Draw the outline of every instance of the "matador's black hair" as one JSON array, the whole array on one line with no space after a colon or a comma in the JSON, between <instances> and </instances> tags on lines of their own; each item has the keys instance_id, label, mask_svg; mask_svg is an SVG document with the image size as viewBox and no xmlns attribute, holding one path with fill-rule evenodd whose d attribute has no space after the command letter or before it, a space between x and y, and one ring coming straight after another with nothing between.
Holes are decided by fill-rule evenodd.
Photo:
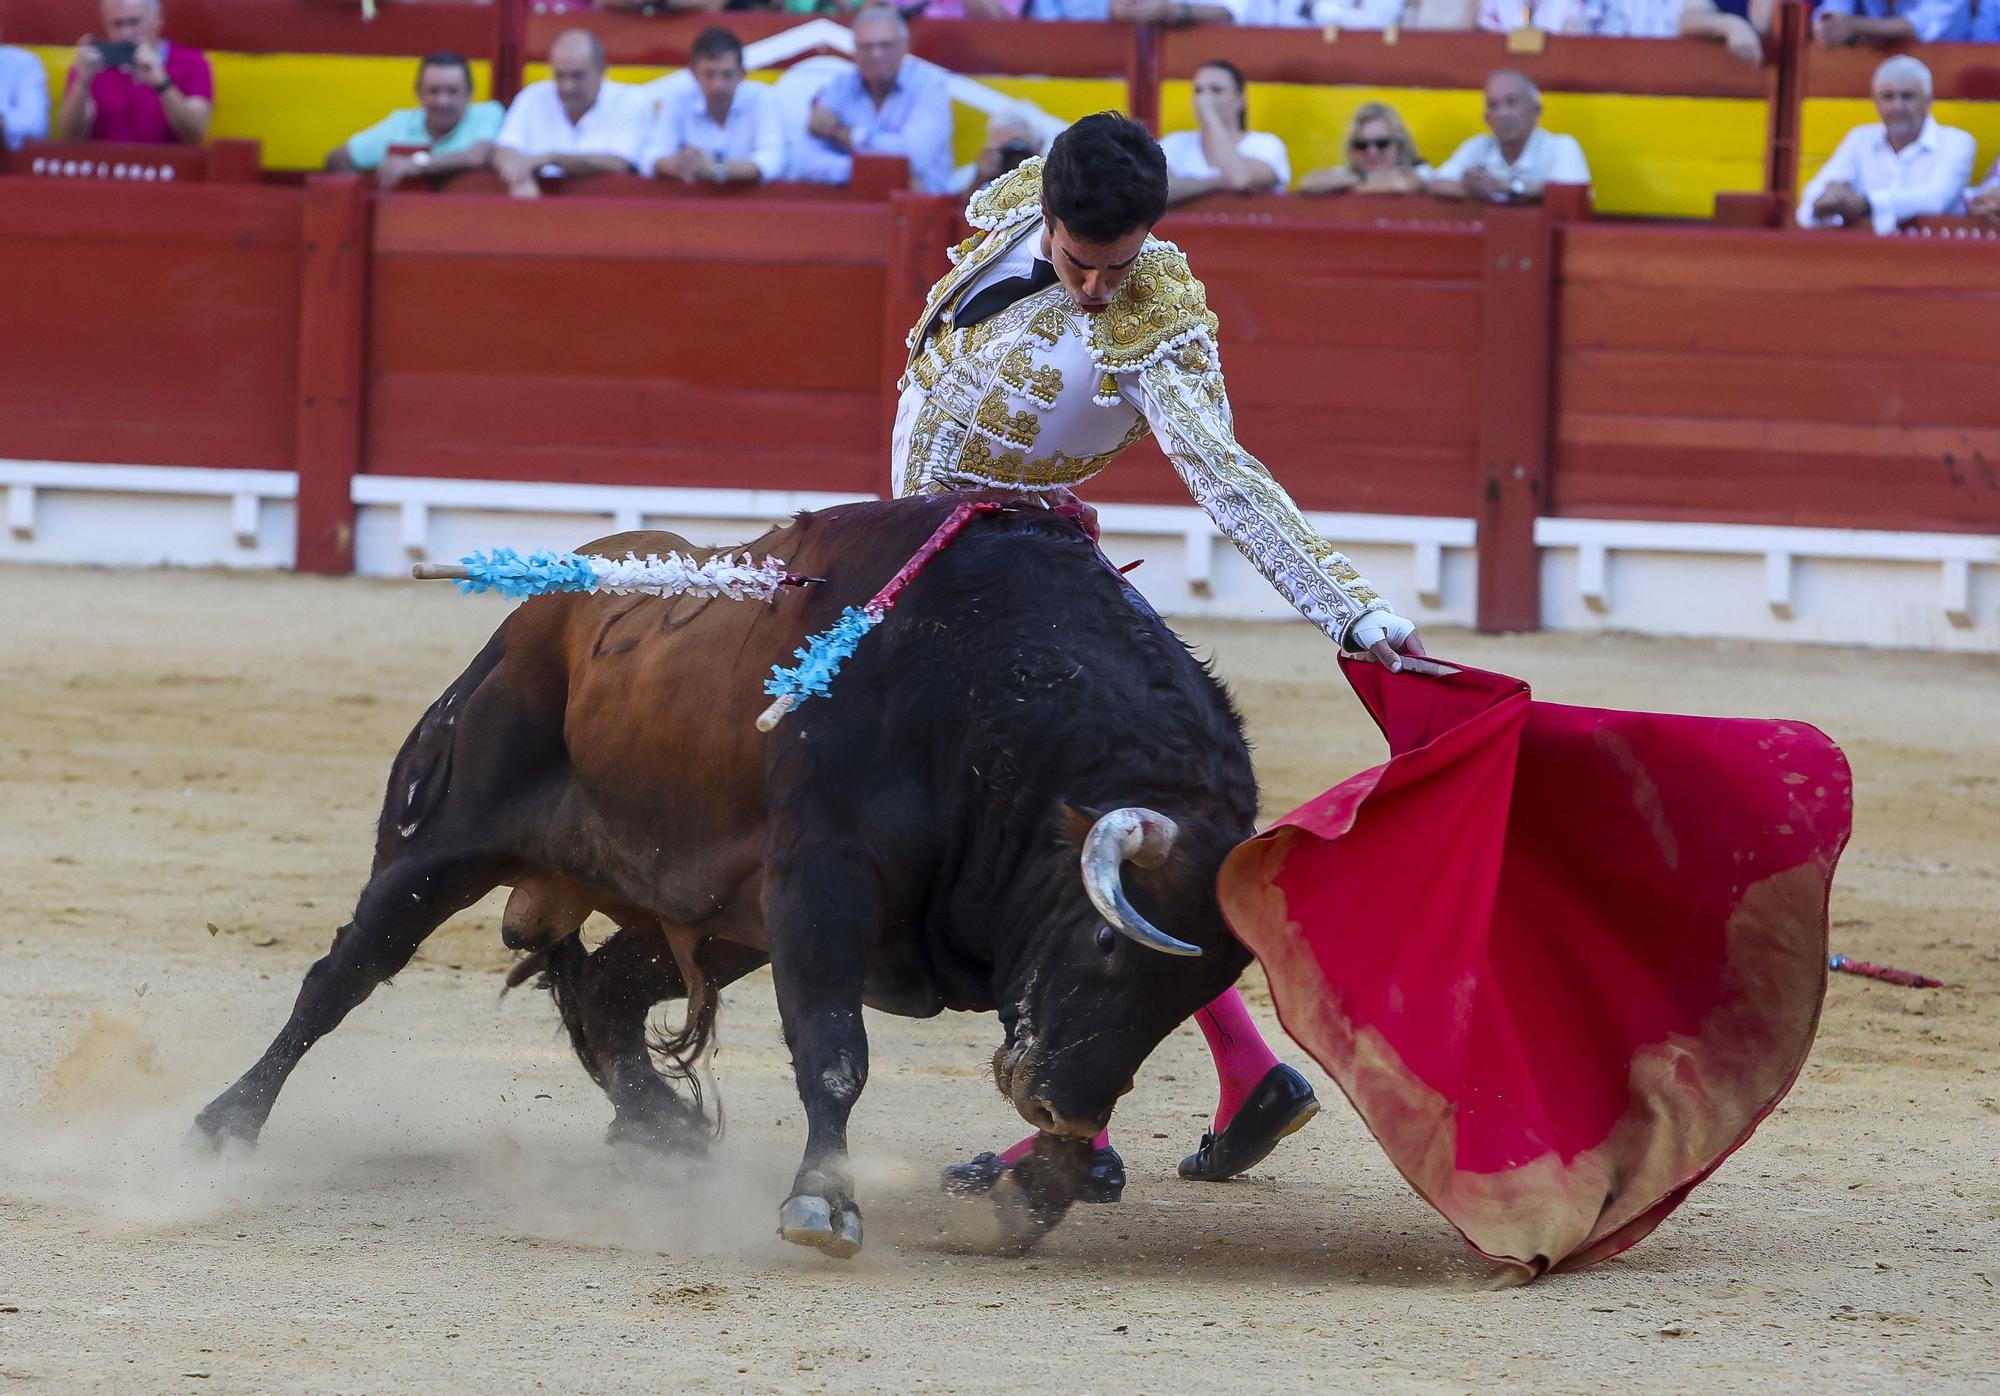
<instances>
[{"instance_id":1,"label":"matador's black hair","mask_svg":"<svg viewBox=\"0 0 2000 1396\"><path fill-rule=\"evenodd\" d=\"M1049 148L1042 179L1043 202L1048 218L1060 222L1072 236L1094 243L1111 243L1157 223L1166 212L1168 180L1164 153L1145 127L1119 114L1108 111L1083 118L1062 132Z\"/></svg>"}]
</instances>

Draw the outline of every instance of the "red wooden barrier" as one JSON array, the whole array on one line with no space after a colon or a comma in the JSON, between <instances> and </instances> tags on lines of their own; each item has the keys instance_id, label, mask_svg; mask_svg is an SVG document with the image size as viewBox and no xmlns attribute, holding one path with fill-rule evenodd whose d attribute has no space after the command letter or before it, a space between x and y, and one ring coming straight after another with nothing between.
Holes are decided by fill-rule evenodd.
<instances>
[{"instance_id":1,"label":"red wooden barrier","mask_svg":"<svg viewBox=\"0 0 2000 1396\"><path fill-rule=\"evenodd\" d=\"M1251 81L1443 88L1480 87L1493 68L1517 68L1548 90L1718 97L1758 98L1772 95L1772 73L1749 68L1716 44L1692 40L1633 41L1554 35L1540 53L1512 53L1504 36L1480 32L1401 31L1391 44L1380 34L1340 31L1337 42L1328 43L1314 30L1197 26L1160 31L1158 76L1186 80L1203 63L1221 58L1235 63Z\"/></svg>"},{"instance_id":2,"label":"red wooden barrier","mask_svg":"<svg viewBox=\"0 0 2000 1396\"><path fill-rule=\"evenodd\" d=\"M1549 415L1554 222L1543 210L1496 210L1489 220L1484 248L1481 347L1478 537L1478 622L1483 631L1523 631L1540 627L1540 561L1534 538L1535 519L1545 511L1549 482Z\"/></svg>"},{"instance_id":3,"label":"red wooden barrier","mask_svg":"<svg viewBox=\"0 0 2000 1396\"><path fill-rule=\"evenodd\" d=\"M1556 465L1550 511L1565 515L2000 533L2000 395L1992 390L2000 352L2000 241L1881 239L1839 233L1751 232L1589 225L1561 229Z\"/></svg>"},{"instance_id":4,"label":"red wooden barrier","mask_svg":"<svg viewBox=\"0 0 2000 1396\"><path fill-rule=\"evenodd\" d=\"M1189 254L1221 322L1222 355L1241 439L1308 509L1465 516L1473 511L1474 465L1479 442L1481 251L1483 235L1478 225L1350 226L1263 216L1249 223L1226 215L1175 212L1162 228ZM1151 442L1146 441L1091 486L1091 495L1109 500L1182 500L1186 492Z\"/></svg>"},{"instance_id":5,"label":"red wooden barrier","mask_svg":"<svg viewBox=\"0 0 2000 1396\"><path fill-rule=\"evenodd\" d=\"M559 202L391 195L378 199L369 298L366 469L382 473L503 479L880 491L887 478L881 439L883 339L903 332L884 323L892 215L887 204L595 200L587 222Z\"/></svg>"},{"instance_id":6,"label":"red wooden barrier","mask_svg":"<svg viewBox=\"0 0 2000 1396\"><path fill-rule=\"evenodd\" d=\"M219 139L199 146L97 142L65 142L37 139L24 141L16 152L0 151L0 174L34 178L120 182L144 184L198 181L232 183L256 183L261 175L260 141Z\"/></svg>"},{"instance_id":7,"label":"red wooden barrier","mask_svg":"<svg viewBox=\"0 0 2000 1396\"><path fill-rule=\"evenodd\" d=\"M281 470L294 466L294 399L299 351L300 202L297 190L209 184L144 185L9 178L0 197L0 298L13 352L0 382L0 457Z\"/></svg>"},{"instance_id":8,"label":"red wooden barrier","mask_svg":"<svg viewBox=\"0 0 2000 1396\"><path fill-rule=\"evenodd\" d=\"M902 157L860 155L853 157L853 172L849 184L837 186L785 181L719 185L708 182L688 183L675 178L659 179L644 174L606 174L581 177L537 178L543 195L576 198L615 197L672 200L717 200L737 202L795 201L840 202L880 202L910 187L908 161ZM434 191L456 194L501 194L507 189L495 171L482 167L447 176ZM403 192L433 192L429 182L417 180L403 186Z\"/></svg>"},{"instance_id":9,"label":"red wooden barrier","mask_svg":"<svg viewBox=\"0 0 2000 1396\"><path fill-rule=\"evenodd\" d=\"M167 0L164 31L169 39L198 49L256 53L313 53L418 56L439 49L453 49L475 60L495 58L496 15L511 8L508 2L492 5L416 0L383 0L373 21L364 21L358 4L347 0ZM72 46L81 34L102 29L91 0L0 0L0 23L10 44Z\"/></svg>"},{"instance_id":10,"label":"red wooden barrier","mask_svg":"<svg viewBox=\"0 0 2000 1396\"><path fill-rule=\"evenodd\" d=\"M353 527L352 478L360 466L366 276L368 261L368 206L365 181L355 175L313 176L304 186L303 205L297 441L298 500L295 566L302 571L340 575L353 569Z\"/></svg>"}]
</instances>

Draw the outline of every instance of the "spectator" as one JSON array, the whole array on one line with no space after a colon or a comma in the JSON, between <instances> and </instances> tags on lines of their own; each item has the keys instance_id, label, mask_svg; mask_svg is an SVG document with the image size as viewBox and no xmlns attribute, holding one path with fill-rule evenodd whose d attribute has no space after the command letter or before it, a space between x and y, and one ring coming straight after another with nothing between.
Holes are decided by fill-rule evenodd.
<instances>
[{"instance_id":1,"label":"spectator","mask_svg":"<svg viewBox=\"0 0 2000 1396\"><path fill-rule=\"evenodd\" d=\"M1973 37L1972 0L1821 0L1814 18L1815 34L1821 45L1890 44L1913 41L1926 43L1964 41Z\"/></svg>"},{"instance_id":2,"label":"spectator","mask_svg":"<svg viewBox=\"0 0 2000 1396\"><path fill-rule=\"evenodd\" d=\"M1928 68L1913 56L1899 55L1883 61L1874 74L1872 89L1881 123L1857 127L1844 137L1832 156L1801 194L1796 217L1802 227L1869 225L1880 235L1892 235L1900 224L1920 215L1962 213L1977 146L1970 133L1939 125L1930 115L1932 80Z\"/></svg>"},{"instance_id":3,"label":"spectator","mask_svg":"<svg viewBox=\"0 0 2000 1396\"><path fill-rule=\"evenodd\" d=\"M1198 129L1171 133L1160 140L1167 161L1170 205L1218 190L1247 193L1286 189L1291 179L1287 151L1277 135L1247 130L1247 99L1243 75L1232 63L1218 60L1204 64L1193 76L1193 103Z\"/></svg>"},{"instance_id":4,"label":"spectator","mask_svg":"<svg viewBox=\"0 0 2000 1396\"><path fill-rule=\"evenodd\" d=\"M208 61L197 49L171 44L161 35L163 18L159 0L99 0L100 17L108 37L102 41L86 34L77 44L56 121L62 139L162 144L199 144L206 138L212 113L213 83Z\"/></svg>"},{"instance_id":5,"label":"spectator","mask_svg":"<svg viewBox=\"0 0 2000 1396\"><path fill-rule=\"evenodd\" d=\"M505 113L497 101L471 102L472 76L468 61L457 52L441 51L421 59L415 87L420 106L396 110L374 125L357 133L327 155L326 169L337 172L376 172L379 186L387 189L412 176L436 177L487 166ZM397 147L422 147L411 153L390 153Z\"/></svg>"},{"instance_id":6,"label":"spectator","mask_svg":"<svg viewBox=\"0 0 2000 1396\"><path fill-rule=\"evenodd\" d=\"M1772 0L1754 0L1747 5L1741 0L1686 0L1680 14L1679 31L1682 36L1707 39L1722 43L1733 56L1754 67L1762 67L1765 56L1765 35L1770 31L1774 7Z\"/></svg>"},{"instance_id":7,"label":"spectator","mask_svg":"<svg viewBox=\"0 0 2000 1396\"><path fill-rule=\"evenodd\" d=\"M1401 194L1423 192L1433 174L1430 167L1422 162L1406 125L1394 107L1380 102L1367 102L1358 107L1350 123L1346 143L1347 163L1310 172L1299 179L1298 191L1307 194L1336 194L1350 192L1366 194Z\"/></svg>"},{"instance_id":8,"label":"spectator","mask_svg":"<svg viewBox=\"0 0 2000 1396\"><path fill-rule=\"evenodd\" d=\"M1382 31L1394 27L1406 32L1422 30L1463 30L1472 28L1480 16L1481 0L1246 0L1235 10L1236 22L1248 26L1333 28L1337 30Z\"/></svg>"},{"instance_id":9,"label":"spectator","mask_svg":"<svg viewBox=\"0 0 2000 1396\"><path fill-rule=\"evenodd\" d=\"M850 181L854 154L900 155L908 159L913 186L929 194L952 191L955 168L951 147L952 113L947 77L943 70L908 55L908 26L896 9L873 5L857 15L852 27L857 66L831 81L814 99L806 130L794 161L794 178L840 185Z\"/></svg>"},{"instance_id":10,"label":"spectator","mask_svg":"<svg viewBox=\"0 0 2000 1396\"><path fill-rule=\"evenodd\" d=\"M1130 24L1150 23L1177 26L1198 22L1233 23L1240 20L1255 0L1206 0L1202 3L1190 3L1186 0L1109 0L1108 18Z\"/></svg>"},{"instance_id":11,"label":"spectator","mask_svg":"<svg viewBox=\"0 0 2000 1396\"><path fill-rule=\"evenodd\" d=\"M690 52L690 70L697 86L668 97L654 121L640 161L640 170L659 178L678 178L686 182L747 183L784 178L786 157L782 125L772 90L763 84L746 82L742 42L726 28L710 27L697 36Z\"/></svg>"},{"instance_id":12,"label":"spectator","mask_svg":"<svg viewBox=\"0 0 2000 1396\"><path fill-rule=\"evenodd\" d=\"M921 0L917 5L901 7L903 13L912 18L935 19L961 19L965 18L1007 20L1020 19L1027 0L927 0L926 4Z\"/></svg>"},{"instance_id":13,"label":"spectator","mask_svg":"<svg viewBox=\"0 0 2000 1396\"><path fill-rule=\"evenodd\" d=\"M46 77L39 59L24 49L0 45L0 148L17 151L25 140L43 138L48 134L49 108Z\"/></svg>"},{"instance_id":14,"label":"spectator","mask_svg":"<svg viewBox=\"0 0 2000 1396\"><path fill-rule=\"evenodd\" d=\"M540 192L535 177L574 177L631 171L641 156L650 111L635 89L605 79L606 58L600 41L588 31L573 28L557 36L550 49L549 63L554 77L524 87L509 108L494 143L491 162L510 193L518 197L534 197Z\"/></svg>"},{"instance_id":15,"label":"spectator","mask_svg":"<svg viewBox=\"0 0 2000 1396\"><path fill-rule=\"evenodd\" d=\"M1573 137L1551 133L1539 127L1542 105L1540 90L1522 73L1502 69L1489 76L1485 89L1485 118L1492 134L1469 137L1435 173L1429 189L1440 197L1510 203L1538 203L1547 183L1588 184L1591 180L1584 153Z\"/></svg>"},{"instance_id":16,"label":"spectator","mask_svg":"<svg viewBox=\"0 0 2000 1396\"><path fill-rule=\"evenodd\" d=\"M1996 159L1994 166L1985 182L1966 192L1967 213L1972 216L2000 223L2000 159Z\"/></svg>"},{"instance_id":17,"label":"spectator","mask_svg":"<svg viewBox=\"0 0 2000 1396\"><path fill-rule=\"evenodd\" d=\"M1972 24L1971 41L1986 43L2000 43L2000 0L1978 0Z\"/></svg>"},{"instance_id":18,"label":"spectator","mask_svg":"<svg viewBox=\"0 0 2000 1396\"><path fill-rule=\"evenodd\" d=\"M1530 26L1554 33L1640 38L1698 37L1723 43L1736 58L1759 67L1764 59L1763 35L1770 27L1775 0L1643 0L1479 0L1478 26L1499 33Z\"/></svg>"},{"instance_id":19,"label":"spectator","mask_svg":"<svg viewBox=\"0 0 2000 1396\"><path fill-rule=\"evenodd\" d=\"M969 191L978 189L1016 168L1026 159L1044 152L1046 143L1038 132L1033 110L1022 103L1011 103L990 117L984 144L974 163Z\"/></svg>"}]
</instances>

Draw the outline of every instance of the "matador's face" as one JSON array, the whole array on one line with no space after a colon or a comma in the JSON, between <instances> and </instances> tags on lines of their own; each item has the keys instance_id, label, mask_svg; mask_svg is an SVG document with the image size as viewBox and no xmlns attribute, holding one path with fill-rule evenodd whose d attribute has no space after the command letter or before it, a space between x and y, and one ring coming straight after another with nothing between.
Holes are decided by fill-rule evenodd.
<instances>
[{"instance_id":1,"label":"matador's face","mask_svg":"<svg viewBox=\"0 0 2000 1396\"><path fill-rule=\"evenodd\" d=\"M1110 242L1096 242L1073 236L1059 220L1045 219L1042 255L1053 264L1060 281L1074 303L1085 312L1095 314L1107 308L1128 275L1151 230L1143 226Z\"/></svg>"}]
</instances>

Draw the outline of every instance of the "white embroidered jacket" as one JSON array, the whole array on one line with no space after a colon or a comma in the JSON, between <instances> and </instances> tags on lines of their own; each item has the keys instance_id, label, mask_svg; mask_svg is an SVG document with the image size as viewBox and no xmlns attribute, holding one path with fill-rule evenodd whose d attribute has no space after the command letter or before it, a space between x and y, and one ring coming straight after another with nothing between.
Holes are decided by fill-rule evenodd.
<instances>
[{"instance_id":1,"label":"white embroidered jacket","mask_svg":"<svg viewBox=\"0 0 2000 1396\"><path fill-rule=\"evenodd\" d=\"M1036 157L973 197L966 214L976 233L952 251L953 269L931 289L923 315L913 330L894 435L893 478L897 495L990 487L1035 491L1074 486L1092 477L1150 429L1193 496L1225 535L1300 612L1339 643L1358 619L1389 607L1344 556L1318 537L1289 496L1236 441L1216 343L1217 321L1182 253L1170 243L1149 239L1109 308L1093 316L1076 307L1060 284L1036 291L963 331L951 325L948 310L992 266L1041 232L1041 160Z\"/></svg>"}]
</instances>

